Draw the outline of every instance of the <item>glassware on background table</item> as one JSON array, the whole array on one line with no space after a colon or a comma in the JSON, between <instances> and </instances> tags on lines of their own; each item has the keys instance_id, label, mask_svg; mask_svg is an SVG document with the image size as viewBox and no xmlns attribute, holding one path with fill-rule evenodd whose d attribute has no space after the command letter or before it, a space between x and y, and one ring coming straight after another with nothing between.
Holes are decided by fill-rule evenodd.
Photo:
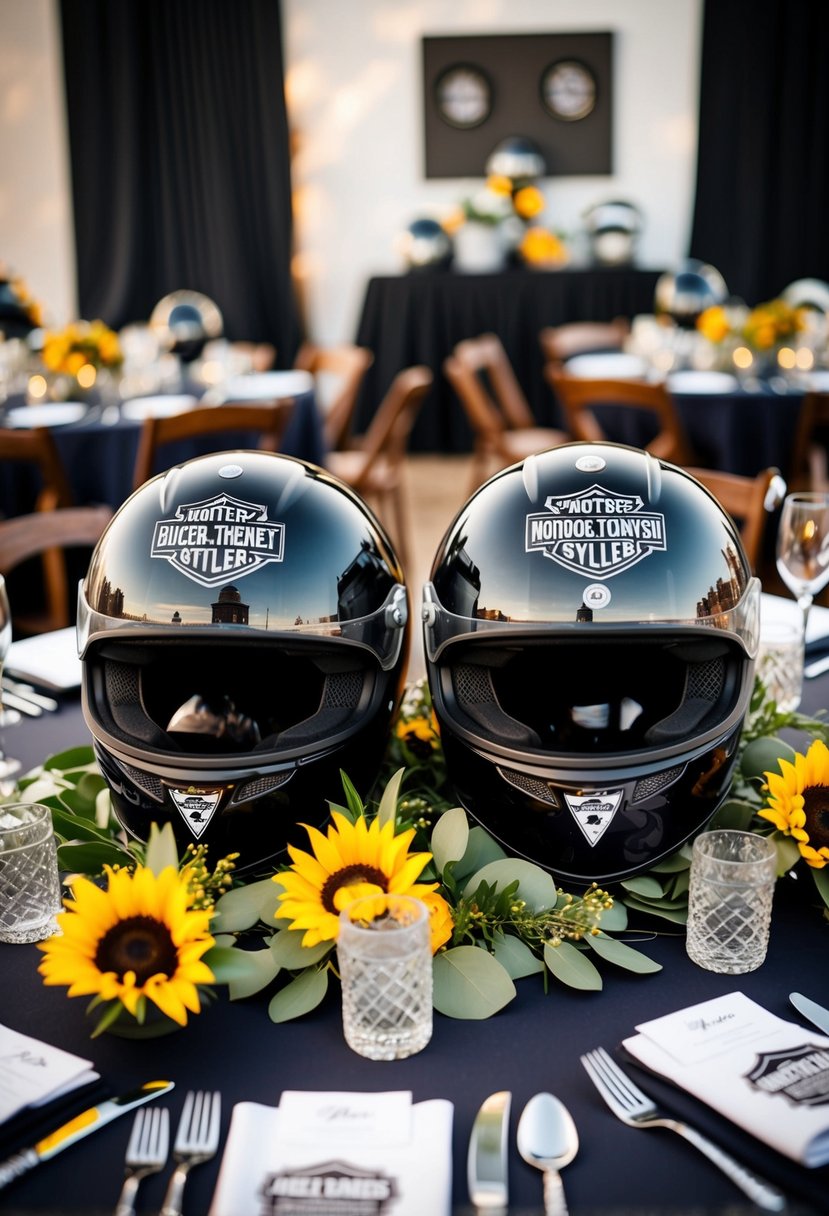
<instances>
[{"instance_id":1,"label":"glassware on background table","mask_svg":"<svg viewBox=\"0 0 829 1216\"><path fill-rule=\"evenodd\" d=\"M23 943L44 940L58 931L55 915L61 910L61 893L55 840L50 808L37 803L0 805L0 942Z\"/></svg>"},{"instance_id":2,"label":"glassware on background table","mask_svg":"<svg viewBox=\"0 0 829 1216\"><path fill-rule=\"evenodd\" d=\"M803 636L804 644L809 612L815 595L829 582L829 494L816 492L798 492L786 496L781 515L777 541L777 568L781 578L795 597L803 615Z\"/></svg>"},{"instance_id":3,"label":"glassware on background table","mask_svg":"<svg viewBox=\"0 0 829 1216\"><path fill-rule=\"evenodd\" d=\"M0 680L12 638L12 618L4 578L0 574ZM4 792L3 788L20 769L20 762L5 755L2 737L0 737L0 793ZM19 721L19 714L15 711L5 709L2 704L2 691L0 685L0 730Z\"/></svg>"},{"instance_id":4,"label":"glassware on background table","mask_svg":"<svg viewBox=\"0 0 829 1216\"><path fill-rule=\"evenodd\" d=\"M804 661L804 646L800 627L793 621L772 621L761 625L760 640L755 672L762 680L768 693L775 701L779 710L786 713L796 710L800 703L802 692Z\"/></svg>"},{"instance_id":5,"label":"glassware on background table","mask_svg":"<svg viewBox=\"0 0 829 1216\"><path fill-rule=\"evenodd\" d=\"M730 830L714 830L702 834L694 841L690 874L686 947L691 960L704 969L722 974L737 975L757 969L765 959L769 936L773 896L777 867L777 851L771 839L753 833Z\"/></svg>"},{"instance_id":6,"label":"glassware on background table","mask_svg":"<svg viewBox=\"0 0 829 1216\"><path fill-rule=\"evenodd\" d=\"M344 1035L350 1048L364 1057L379 1060L402 1059L423 1049L432 1037L432 959L428 910L423 902L410 896L381 894L358 899L341 912L337 950L341 980Z\"/></svg>"}]
</instances>

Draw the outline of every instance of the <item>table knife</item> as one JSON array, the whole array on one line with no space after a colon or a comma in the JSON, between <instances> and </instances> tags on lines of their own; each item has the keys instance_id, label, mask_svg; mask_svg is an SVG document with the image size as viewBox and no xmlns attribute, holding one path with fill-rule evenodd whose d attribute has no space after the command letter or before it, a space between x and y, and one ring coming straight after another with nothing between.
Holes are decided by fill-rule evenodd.
<instances>
[{"instance_id":1,"label":"table knife","mask_svg":"<svg viewBox=\"0 0 829 1216\"><path fill-rule=\"evenodd\" d=\"M52 1131L32 1146L14 1154L0 1165L0 1189L41 1162L47 1160L92 1132L97 1130L121 1115L172 1090L174 1083L169 1081L151 1081L138 1088L89 1108Z\"/></svg>"},{"instance_id":2,"label":"table knife","mask_svg":"<svg viewBox=\"0 0 829 1216\"><path fill-rule=\"evenodd\" d=\"M511 1096L510 1091L500 1091L488 1097L481 1106L475 1119L469 1143L467 1170L469 1194L476 1213L486 1213L490 1216L506 1216L508 1204L508 1137Z\"/></svg>"},{"instance_id":3,"label":"table knife","mask_svg":"<svg viewBox=\"0 0 829 1216\"><path fill-rule=\"evenodd\" d=\"M797 992L789 993L789 1000L793 1007L819 1029L823 1033L829 1036L829 1010Z\"/></svg>"}]
</instances>

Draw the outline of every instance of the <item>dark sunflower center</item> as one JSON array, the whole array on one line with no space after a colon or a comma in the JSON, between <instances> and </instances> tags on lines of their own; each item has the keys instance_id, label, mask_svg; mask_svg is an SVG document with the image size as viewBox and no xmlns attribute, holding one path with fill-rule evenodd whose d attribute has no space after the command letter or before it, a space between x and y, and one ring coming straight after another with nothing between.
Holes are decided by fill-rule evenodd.
<instances>
[{"instance_id":1,"label":"dark sunflower center","mask_svg":"<svg viewBox=\"0 0 829 1216\"><path fill-rule=\"evenodd\" d=\"M137 987L143 985L151 976L162 973L169 978L176 972L178 961L177 951L166 925L150 917L138 916L119 921L100 940L94 961L101 972L115 972L120 979L129 971L135 972Z\"/></svg>"},{"instance_id":2,"label":"dark sunflower center","mask_svg":"<svg viewBox=\"0 0 829 1216\"><path fill-rule=\"evenodd\" d=\"M804 811L806 818L805 827L809 835L809 842L813 848L818 849L829 846L829 787L823 786L810 786L803 790L804 806Z\"/></svg>"},{"instance_id":3,"label":"dark sunflower center","mask_svg":"<svg viewBox=\"0 0 829 1216\"><path fill-rule=\"evenodd\" d=\"M321 897L323 905L327 911L336 914L338 910L334 903L335 894L342 887L362 882L373 884L378 887L384 892L388 891L386 875L378 868L370 865L354 864L343 868L337 871L328 878L321 891Z\"/></svg>"}]
</instances>

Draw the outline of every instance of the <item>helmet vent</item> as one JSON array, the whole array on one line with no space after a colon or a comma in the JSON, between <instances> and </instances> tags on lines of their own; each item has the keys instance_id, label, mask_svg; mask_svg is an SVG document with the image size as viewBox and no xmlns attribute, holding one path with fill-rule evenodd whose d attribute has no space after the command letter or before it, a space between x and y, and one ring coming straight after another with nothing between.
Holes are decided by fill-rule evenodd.
<instances>
[{"instance_id":1,"label":"helmet vent","mask_svg":"<svg viewBox=\"0 0 829 1216\"><path fill-rule=\"evenodd\" d=\"M244 783L238 786L231 800L231 805L255 799L272 791L286 784L294 774L294 769L284 772L260 777Z\"/></svg>"},{"instance_id":2,"label":"helmet vent","mask_svg":"<svg viewBox=\"0 0 829 1216\"><path fill-rule=\"evenodd\" d=\"M135 768L119 760L120 766L131 781L152 799L160 803L164 801L164 789L160 780L152 774Z\"/></svg>"},{"instance_id":3,"label":"helmet vent","mask_svg":"<svg viewBox=\"0 0 829 1216\"><path fill-rule=\"evenodd\" d=\"M466 705L487 704L496 701L488 669L476 665L464 664L459 666L453 671L456 695L459 701Z\"/></svg>"},{"instance_id":4,"label":"helmet vent","mask_svg":"<svg viewBox=\"0 0 829 1216\"><path fill-rule=\"evenodd\" d=\"M636 802L649 798L676 781L683 773L685 766L680 765L649 776L636 783L631 801Z\"/></svg>"},{"instance_id":5,"label":"helmet vent","mask_svg":"<svg viewBox=\"0 0 829 1216\"><path fill-rule=\"evenodd\" d=\"M107 695L110 703L113 707L125 705L133 705L139 700L138 677L136 667L115 661L109 661L105 667L106 675Z\"/></svg>"},{"instance_id":6,"label":"helmet vent","mask_svg":"<svg viewBox=\"0 0 829 1216\"><path fill-rule=\"evenodd\" d=\"M688 679L686 696L700 699L713 703L719 699L723 688L724 678L724 665L722 660L718 658L707 662L690 664L688 670Z\"/></svg>"},{"instance_id":7,"label":"helmet vent","mask_svg":"<svg viewBox=\"0 0 829 1216\"><path fill-rule=\"evenodd\" d=\"M545 782L521 772L498 767L498 772L505 781L537 800L558 807L559 803L554 793Z\"/></svg>"},{"instance_id":8,"label":"helmet vent","mask_svg":"<svg viewBox=\"0 0 829 1216\"><path fill-rule=\"evenodd\" d=\"M324 697L323 703L325 708L334 709L348 709L356 707L359 702L363 687L363 673L357 670L329 674L325 682Z\"/></svg>"}]
</instances>

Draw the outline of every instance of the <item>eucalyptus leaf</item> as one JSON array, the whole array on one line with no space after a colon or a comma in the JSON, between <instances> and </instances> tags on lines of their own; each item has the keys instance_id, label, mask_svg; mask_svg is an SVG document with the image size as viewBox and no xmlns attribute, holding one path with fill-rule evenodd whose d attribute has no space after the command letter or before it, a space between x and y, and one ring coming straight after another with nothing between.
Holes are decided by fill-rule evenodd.
<instances>
[{"instance_id":1,"label":"eucalyptus leaf","mask_svg":"<svg viewBox=\"0 0 829 1216\"><path fill-rule=\"evenodd\" d=\"M438 872L442 873L448 863L460 861L467 849L470 833L466 812L460 806L445 812L439 817L431 835L430 846Z\"/></svg>"},{"instance_id":2,"label":"eucalyptus leaf","mask_svg":"<svg viewBox=\"0 0 829 1216\"><path fill-rule=\"evenodd\" d=\"M462 858L455 866L455 874L459 881L493 861L503 859L507 856L505 852L497 842L482 828L477 825L469 829L469 836L466 850Z\"/></svg>"},{"instance_id":3,"label":"eucalyptus leaf","mask_svg":"<svg viewBox=\"0 0 829 1216\"><path fill-rule=\"evenodd\" d=\"M213 973L215 982L219 984L229 984L236 981L243 983L248 982L251 975L257 966L256 962L251 962L249 958L257 952L250 952L236 947L214 946L203 956L203 960Z\"/></svg>"},{"instance_id":4,"label":"eucalyptus leaf","mask_svg":"<svg viewBox=\"0 0 829 1216\"><path fill-rule=\"evenodd\" d=\"M625 897L625 901L630 908L634 902L647 909L665 909L670 910L680 907L684 907L687 901L684 897L674 898L665 891L660 898L648 898L633 894Z\"/></svg>"},{"instance_id":5,"label":"eucalyptus leaf","mask_svg":"<svg viewBox=\"0 0 829 1216\"><path fill-rule=\"evenodd\" d=\"M57 848L58 865L61 870L74 874L97 876L103 872L104 865L114 866L131 864L135 859L115 843L95 842L59 844Z\"/></svg>"},{"instance_id":6,"label":"eucalyptus leaf","mask_svg":"<svg viewBox=\"0 0 829 1216\"><path fill-rule=\"evenodd\" d=\"M94 816L95 804L95 797L84 795L79 788L61 790L58 796L62 804L78 817L90 819Z\"/></svg>"},{"instance_id":7,"label":"eucalyptus leaf","mask_svg":"<svg viewBox=\"0 0 829 1216\"><path fill-rule=\"evenodd\" d=\"M584 953L568 942L562 942L557 946L547 944L544 948L544 960L551 973L559 980L567 985L578 989L596 991L602 989L602 978L596 967Z\"/></svg>"},{"instance_id":8,"label":"eucalyptus leaf","mask_svg":"<svg viewBox=\"0 0 829 1216\"><path fill-rule=\"evenodd\" d=\"M99 829L93 821L80 816L74 815L60 808L52 808L52 815L53 826L57 835L65 841L94 841L104 843L110 843L110 837Z\"/></svg>"},{"instance_id":9,"label":"eucalyptus leaf","mask_svg":"<svg viewBox=\"0 0 829 1216\"><path fill-rule=\"evenodd\" d=\"M719 809L711 821L710 826L711 828L747 831L756 813L757 807L746 801L735 799L728 799Z\"/></svg>"},{"instance_id":10,"label":"eucalyptus leaf","mask_svg":"<svg viewBox=\"0 0 829 1216\"><path fill-rule=\"evenodd\" d=\"M378 810L378 819L381 827L388 823L395 823L398 798L401 783L405 769L401 767L392 776L385 788L381 797Z\"/></svg>"},{"instance_id":11,"label":"eucalyptus leaf","mask_svg":"<svg viewBox=\"0 0 829 1216\"><path fill-rule=\"evenodd\" d=\"M779 835L774 838L778 859L777 875L782 876L795 866L802 858L796 841L790 837Z\"/></svg>"},{"instance_id":12,"label":"eucalyptus leaf","mask_svg":"<svg viewBox=\"0 0 829 1216\"><path fill-rule=\"evenodd\" d=\"M444 1015L459 1019L482 1020L492 1016L512 1000L516 994L515 986L505 967L483 948L464 945L441 952L433 959L433 1003L435 1008Z\"/></svg>"},{"instance_id":13,"label":"eucalyptus leaf","mask_svg":"<svg viewBox=\"0 0 829 1216\"><path fill-rule=\"evenodd\" d=\"M829 866L820 869L810 868L815 885L818 892L825 905L829 908Z\"/></svg>"},{"instance_id":14,"label":"eucalyptus leaf","mask_svg":"<svg viewBox=\"0 0 829 1216\"><path fill-rule=\"evenodd\" d=\"M662 885L657 879L648 875L641 875L622 881L621 885L627 892L647 899L654 898L660 898L664 894Z\"/></svg>"},{"instance_id":15,"label":"eucalyptus leaf","mask_svg":"<svg viewBox=\"0 0 829 1216\"><path fill-rule=\"evenodd\" d=\"M651 915L671 922L678 925L685 926L687 919L687 907L669 905L664 907L653 906L644 901L637 900L633 897L626 897L626 903L630 909Z\"/></svg>"},{"instance_id":16,"label":"eucalyptus leaf","mask_svg":"<svg viewBox=\"0 0 829 1216\"><path fill-rule=\"evenodd\" d=\"M317 1007L325 997L328 987L328 968L310 969L302 973L284 988L280 989L271 1000L268 1007L269 1018L276 1023L283 1023L301 1016Z\"/></svg>"},{"instance_id":17,"label":"eucalyptus leaf","mask_svg":"<svg viewBox=\"0 0 829 1216\"><path fill-rule=\"evenodd\" d=\"M236 948L233 953L240 957L236 960L235 967L243 959L247 974L235 970L233 977L227 981L230 1000L243 999L261 991L276 977L280 970L280 966L269 947L254 951L243 950Z\"/></svg>"},{"instance_id":18,"label":"eucalyptus leaf","mask_svg":"<svg viewBox=\"0 0 829 1216\"><path fill-rule=\"evenodd\" d=\"M216 903L211 928L219 932L238 932L251 928L261 920L268 924L273 924L275 915L279 905L278 896L281 889L270 879L265 879L240 887L234 888L222 895Z\"/></svg>"},{"instance_id":19,"label":"eucalyptus leaf","mask_svg":"<svg viewBox=\"0 0 829 1216\"><path fill-rule=\"evenodd\" d=\"M504 967L510 976L514 980L544 971L544 962L531 950L528 945L513 935L500 933L495 936L493 943L493 953L498 962Z\"/></svg>"},{"instance_id":20,"label":"eucalyptus leaf","mask_svg":"<svg viewBox=\"0 0 829 1216\"><path fill-rule=\"evenodd\" d=\"M95 765L94 751L90 745L84 745L71 748L46 758L42 766L44 770L55 769L63 771L83 769Z\"/></svg>"},{"instance_id":21,"label":"eucalyptus leaf","mask_svg":"<svg viewBox=\"0 0 829 1216\"><path fill-rule=\"evenodd\" d=\"M690 869L679 872L675 875L670 885L669 892L670 898L675 901L687 896L690 883Z\"/></svg>"},{"instance_id":22,"label":"eucalyptus leaf","mask_svg":"<svg viewBox=\"0 0 829 1216\"><path fill-rule=\"evenodd\" d=\"M151 823L145 855L145 865L157 876L161 874L163 870L172 866L177 870L179 865L178 849L171 823L165 823L160 829L156 823Z\"/></svg>"},{"instance_id":23,"label":"eucalyptus leaf","mask_svg":"<svg viewBox=\"0 0 829 1216\"><path fill-rule=\"evenodd\" d=\"M299 970L318 963L332 950L333 943L329 941L321 942L315 946L307 947L301 945L305 930L296 930L282 927L271 939L271 947L275 958L281 967L290 970Z\"/></svg>"},{"instance_id":24,"label":"eucalyptus leaf","mask_svg":"<svg viewBox=\"0 0 829 1216\"><path fill-rule=\"evenodd\" d=\"M589 934L585 936L584 940L594 951L607 961L630 971L640 974L650 974L662 970L662 966L628 945L600 933L595 936Z\"/></svg>"},{"instance_id":25,"label":"eucalyptus leaf","mask_svg":"<svg viewBox=\"0 0 829 1216\"><path fill-rule=\"evenodd\" d=\"M495 885L501 890L517 879L519 883L517 898L524 899L530 912L537 913L553 908L556 904L557 894L555 883L550 874L531 862L516 858L505 858L485 865L468 880L464 892L465 897L472 896L482 882Z\"/></svg>"},{"instance_id":26,"label":"eucalyptus leaf","mask_svg":"<svg viewBox=\"0 0 829 1216\"><path fill-rule=\"evenodd\" d=\"M779 762L781 758L793 763L796 754L794 748L780 738L772 736L761 736L747 743L741 756L740 765L744 777L748 779L763 780L766 772L781 773Z\"/></svg>"},{"instance_id":27,"label":"eucalyptus leaf","mask_svg":"<svg viewBox=\"0 0 829 1216\"><path fill-rule=\"evenodd\" d=\"M628 914L626 906L620 899L616 898L611 908L602 910L601 914L600 923L602 930L609 932L618 932L627 928L628 922Z\"/></svg>"}]
</instances>

